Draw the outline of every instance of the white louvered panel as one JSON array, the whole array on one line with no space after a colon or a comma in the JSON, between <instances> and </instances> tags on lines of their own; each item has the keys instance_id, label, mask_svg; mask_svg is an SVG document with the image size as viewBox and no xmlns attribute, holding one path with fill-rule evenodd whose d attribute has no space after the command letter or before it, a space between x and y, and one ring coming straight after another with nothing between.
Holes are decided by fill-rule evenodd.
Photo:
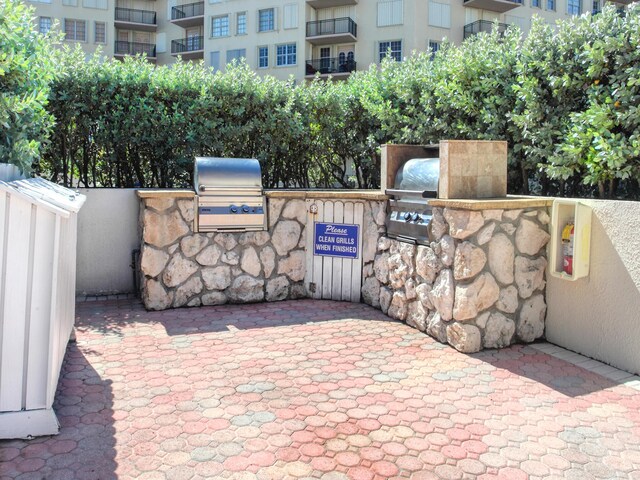
<instances>
[{"instance_id":1,"label":"white louvered panel","mask_svg":"<svg viewBox=\"0 0 640 480\"><path fill-rule=\"evenodd\" d=\"M288 4L283 6L283 29L292 29L298 27L298 4Z\"/></svg>"},{"instance_id":2,"label":"white louvered panel","mask_svg":"<svg viewBox=\"0 0 640 480\"><path fill-rule=\"evenodd\" d=\"M28 345L28 355L26 385L26 409L32 409L47 408L47 390L50 384L48 363L49 359L50 340L51 316L52 307L51 296L51 288L54 284L53 253L53 247L51 239L55 239L55 231L56 217L53 213L38 207L35 217L35 230L33 238L33 249L31 253L33 260L31 280L32 293L31 297Z\"/></svg>"},{"instance_id":3,"label":"white louvered panel","mask_svg":"<svg viewBox=\"0 0 640 480\"><path fill-rule=\"evenodd\" d=\"M332 270L331 293L331 299L338 300L342 298L343 263L345 259L334 257L326 257L332 259L332 263L333 265ZM334 214L333 223L344 223L344 203L339 201L334 203Z\"/></svg>"},{"instance_id":4,"label":"white louvered panel","mask_svg":"<svg viewBox=\"0 0 640 480\"><path fill-rule=\"evenodd\" d=\"M333 257L323 256L322 259L323 263L322 276L322 299L332 299L331 294L333 266ZM323 219L317 221L330 222L334 222L334 202L325 202L324 215Z\"/></svg>"},{"instance_id":5,"label":"white louvered panel","mask_svg":"<svg viewBox=\"0 0 640 480\"><path fill-rule=\"evenodd\" d=\"M31 203L13 194L9 201L9 217L6 223L8 232L5 237L6 243L3 253L4 276L3 307L1 312L2 318L2 336L0 368L0 411L20 411L23 407L23 385L25 366L25 324L28 294L28 270L27 266L29 250Z\"/></svg>"},{"instance_id":6,"label":"white louvered panel","mask_svg":"<svg viewBox=\"0 0 640 480\"><path fill-rule=\"evenodd\" d=\"M342 289L340 299L346 301L351 301L352 295L352 280L353 276L352 272L353 268L352 269L353 260L347 259L342 259ZM349 202L344 204L344 223L349 224L355 224L354 219L354 202Z\"/></svg>"},{"instance_id":7,"label":"white louvered panel","mask_svg":"<svg viewBox=\"0 0 640 480\"><path fill-rule=\"evenodd\" d=\"M377 23L378 27L403 24L403 0L382 0L378 2L377 9Z\"/></svg>"}]
</instances>

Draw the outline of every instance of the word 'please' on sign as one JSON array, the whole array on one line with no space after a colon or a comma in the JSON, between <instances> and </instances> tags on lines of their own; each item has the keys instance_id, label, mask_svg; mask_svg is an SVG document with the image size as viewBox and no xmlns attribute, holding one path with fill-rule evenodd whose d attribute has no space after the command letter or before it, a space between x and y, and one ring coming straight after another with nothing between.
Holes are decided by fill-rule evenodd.
<instances>
[{"instance_id":1,"label":"word 'please' on sign","mask_svg":"<svg viewBox=\"0 0 640 480\"><path fill-rule=\"evenodd\" d=\"M358 258L358 244L359 226L350 224L323 223L317 222L314 225L314 255L331 256L356 259L354 258Z\"/></svg>"}]
</instances>

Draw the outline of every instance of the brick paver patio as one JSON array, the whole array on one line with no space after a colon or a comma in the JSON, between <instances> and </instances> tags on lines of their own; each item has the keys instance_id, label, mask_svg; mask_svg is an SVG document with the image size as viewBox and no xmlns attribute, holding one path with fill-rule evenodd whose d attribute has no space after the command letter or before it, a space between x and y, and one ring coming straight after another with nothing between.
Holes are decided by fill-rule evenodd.
<instances>
[{"instance_id":1,"label":"brick paver patio","mask_svg":"<svg viewBox=\"0 0 640 480\"><path fill-rule=\"evenodd\" d=\"M55 406L62 425L60 435L31 441L0 441L0 474L3 478L82 479L138 478L143 479L237 478L282 479L286 478L361 479L405 478L426 479L524 478L539 479L640 478L640 393L525 345L466 356L364 305L307 300L267 304L199 308L150 313L132 300L79 303L78 342L69 346Z\"/></svg>"}]
</instances>

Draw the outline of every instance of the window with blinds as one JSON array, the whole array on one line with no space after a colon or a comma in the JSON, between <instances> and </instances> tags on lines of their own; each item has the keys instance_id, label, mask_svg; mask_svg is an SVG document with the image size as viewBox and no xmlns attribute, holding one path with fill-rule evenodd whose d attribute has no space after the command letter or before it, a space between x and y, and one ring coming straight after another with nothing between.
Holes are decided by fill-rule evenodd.
<instances>
[{"instance_id":1,"label":"window with blinds","mask_svg":"<svg viewBox=\"0 0 640 480\"><path fill-rule=\"evenodd\" d=\"M106 10L108 7L108 0L83 0L82 5L85 8L101 9Z\"/></svg>"},{"instance_id":2,"label":"window with blinds","mask_svg":"<svg viewBox=\"0 0 640 480\"><path fill-rule=\"evenodd\" d=\"M220 69L220 52L218 51L213 51L211 52L210 53L210 66L214 69L212 70L216 71Z\"/></svg>"},{"instance_id":3,"label":"window with blinds","mask_svg":"<svg viewBox=\"0 0 640 480\"><path fill-rule=\"evenodd\" d=\"M72 41L86 41L86 21L82 20L68 19L64 19L65 40Z\"/></svg>"},{"instance_id":4,"label":"window with blinds","mask_svg":"<svg viewBox=\"0 0 640 480\"><path fill-rule=\"evenodd\" d=\"M233 49L231 50L227 50L226 55L226 63L228 64L232 62L234 60L240 61L242 58L246 58L246 49Z\"/></svg>"},{"instance_id":5,"label":"window with blinds","mask_svg":"<svg viewBox=\"0 0 640 480\"><path fill-rule=\"evenodd\" d=\"M275 30L275 11L273 7L268 9L263 9L258 11L258 31L261 32L267 31L271 31Z\"/></svg>"},{"instance_id":6,"label":"window with blinds","mask_svg":"<svg viewBox=\"0 0 640 480\"><path fill-rule=\"evenodd\" d=\"M283 17L284 15L283 24L283 29L293 29L298 27L298 4L288 4L283 6Z\"/></svg>"},{"instance_id":7,"label":"window with blinds","mask_svg":"<svg viewBox=\"0 0 640 480\"><path fill-rule=\"evenodd\" d=\"M404 0L380 0L377 5L377 26L379 27L397 25L403 25L403 6Z\"/></svg>"},{"instance_id":8,"label":"window with blinds","mask_svg":"<svg viewBox=\"0 0 640 480\"><path fill-rule=\"evenodd\" d=\"M51 29L52 25L52 21L51 17L40 17L39 20L39 32L42 34L47 34Z\"/></svg>"},{"instance_id":9,"label":"window with blinds","mask_svg":"<svg viewBox=\"0 0 640 480\"><path fill-rule=\"evenodd\" d=\"M228 14L223 16L213 17L212 20L212 24L211 37L224 37L229 35L229 18Z\"/></svg>"},{"instance_id":10,"label":"window with blinds","mask_svg":"<svg viewBox=\"0 0 640 480\"><path fill-rule=\"evenodd\" d=\"M451 28L451 6L448 4L431 1L430 0L428 8L428 22L430 26L438 27L443 28Z\"/></svg>"},{"instance_id":11,"label":"window with blinds","mask_svg":"<svg viewBox=\"0 0 640 480\"><path fill-rule=\"evenodd\" d=\"M105 22L95 22L94 27L94 43L97 43L102 44L106 43L106 26Z\"/></svg>"}]
</instances>

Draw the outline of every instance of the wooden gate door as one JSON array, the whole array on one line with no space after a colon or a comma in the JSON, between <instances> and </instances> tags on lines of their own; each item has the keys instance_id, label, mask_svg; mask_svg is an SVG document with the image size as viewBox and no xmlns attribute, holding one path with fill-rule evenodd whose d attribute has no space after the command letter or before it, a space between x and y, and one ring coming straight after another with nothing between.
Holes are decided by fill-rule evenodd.
<instances>
[{"instance_id":1,"label":"wooden gate door","mask_svg":"<svg viewBox=\"0 0 640 480\"><path fill-rule=\"evenodd\" d=\"M364 203L356 201L345 201L339 200L331 201L312 199L306 199L307 211L306 248L307 254L306 263L305 286L310 297L318 299L327 299L359 302L361 294L362 266L362 240ZM337 241L337 245L332 244L332 239ZM325 230L332 233L325 235Z\"/></svg>"}]
</instances>

